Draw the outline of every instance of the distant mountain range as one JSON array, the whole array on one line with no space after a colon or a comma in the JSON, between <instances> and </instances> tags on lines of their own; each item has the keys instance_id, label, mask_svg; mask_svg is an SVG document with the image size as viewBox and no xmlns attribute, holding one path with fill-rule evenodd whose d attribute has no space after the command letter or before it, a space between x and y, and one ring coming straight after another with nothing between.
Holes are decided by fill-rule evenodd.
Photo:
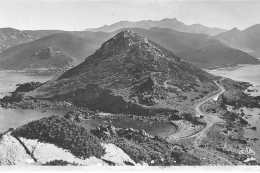
<instances>
[{"instance_id":1,"label":"distant mountain range","mask_svg":"<svg viewBox=\"0 0 260 173\"><path fill-rule=\"evenodd\" d=\"M76 32L68 31L51 30L29 31L21 31L10 28L6 28L0 29L2 33L0 43L1 52L0 50L0 69L15 70L20 70L44 68L65 68L77 65L85 60L85 58L94 53L101 46L103 42L112 37L123 30L128 29L168 49L178 56L200 68L204 68L242 64L259 64L259 60L254 57L260 57L260 49L258 46L260 43L260 32L259 25L255 25L243 31L236 29L219 34L215 36L211 36L204 34L182 32L167 28L154 27L149 29L137 28L122 28L112 32L103 32L81 31ZM167 21L172 21L172 26L185 26L180 24L176 19L165 19L157 22L167 23ZM160 25L166 27L166 25Z\"/></svg>"},{"instance_id":2,"label":"distant mountain range","mask_svg":"<svg viewBox=\"0 0 260 173\"><path fill-rule=\"evenodd\" d=\"M112 37L123 29L111 33L99 32L90 32L86 31L80 32L64 32L47 36L37 40L10 48L0 53L0 68L5 69L12 69L45 68L62 68L67 66L76 65L82 62L88 56L92 54L95 50L99 48L104 41ZM231 48L225 44L208 36L203 34L185 33L163 28L152 28L148 30L137 28L128 29L159 44L170 50L175 54L201 68L205 68L215 66L221 66L229 64L250 64L259 63L259 61L245 52Z\"/></svg>"},{"instance_id":3,"label":"distant mountain range","mask_svg":"<svg viewBox=\"0 0 260 173\"><path fill-rule=\"evenodd\" d=\"M182 32L195 33L201 33L211 35L216 35L225 31L227 31L226 30L219 28L212 28L204 26L200 24L197 24L187 25L179 21L175 18L174 19L170 19L166 18L159 21L145 20L140 21L136 22L124 21L118 22L111 25L104 25L103 27L86 29L86 31L92 31L96 32L98 31L109 32L113 32L120 29L125 28L138 28L149 29L154 27L163 28L167 28Z\"/></svg>"},{"instance_id":4,"label":"distant mountain range","mask_svg":"<svg viewBox=\"0 0 260 173\"><path fill-rule=\"evenodd\" d=\"M58 33L63 31L55 30L41 30L33 31L31 30L23 31L12 28L0 28L0 52L14 46L24 43L30 42L46 36L57 33Z\"/></svg>"},{"instance_id":5,"label":"distant mountain range","mask_svg":"<svg viewBox=\"0 0 260 173\"><path fill-rule=\"evenodd\" d=\"M129 30L133 31L140 35L145 37L157 43L170 50L175 54L188 61L194 65L201 68L205 68L217 66L224 66L230 64L230 65L243 64L251 64L258 63L259 65L259 60L248 54L244 52L230 47L220 41L213 38L207 35L203 34L199 34L179 32L171 29L161 28L152 28L148 30L137 28L129 28Z\"/></svg>"},{"instance_id":6,"label":"distant mountain range","mask_svg":"<svg viewBox=\"0 0 260 173\"><path fill-rule=\"evenodd\" d=\"M97 50L94 54L88 57L84 62L62 74L58 79L49 82L37 88L28 95L41 99L62 100L69 100L77 105L84 106L94 110L100 110L113 113L130 113L143 115L162 114L160 113L174 112L177 110L187 110L191 108L194 101L203 97L203 93L208 93L218 89L213 81L215 77L206 72L193 66L187 62L177 57L170 51L151 41L128 30L123 30L115 36L102 44L101 48ZM172 109L174 104L176 109Z\"/></svg>"},{"instance_id":7,"label":"distant mountain range","mask_svg":"<svg viewBox=\"0 0 260 173\"><path fill-rule=\"evenodd\" d=\"M242 31L235 28L231 30L220 34L214 37L214 38L218 39L231 46L237 49L239 49L247 52L255 56L260 58L260 24L256 24Z\"/></svg>"}]
</instances>

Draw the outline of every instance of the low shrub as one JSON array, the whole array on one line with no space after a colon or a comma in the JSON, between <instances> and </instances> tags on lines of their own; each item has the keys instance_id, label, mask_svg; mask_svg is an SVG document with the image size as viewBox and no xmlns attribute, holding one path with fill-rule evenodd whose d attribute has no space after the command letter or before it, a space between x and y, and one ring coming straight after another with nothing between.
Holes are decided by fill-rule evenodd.
<instances>
[{"instance_id":1,"label":"low shrub","mask_svg":"<svg viewBox=\"0 0 260 173\"><path fill-rule=\"evenodd\" d=\"M51 116L53 117L44 118L40 120L33 121L23 126L12 132L15 135L29 139L39 139L39 141L47 142L54 144L59 147L69 150L73 154L78 157L81 158L81 157L85 159L91 157L89 156L94 156L98 158L105 154L105 151L101 145L99 139L94 136L90 133L84 128L75 124L75 123L68 121L65 118L57 116Z\"/></svg>"},{"instance_id":2,"label":"low shrub","mask_svg":"<svg viewBox=\"0 0 260 173\"><path fill-rule=\"evenodd\" d=\"M67 162L68 161L58 160L55 160L48 162L42 165L45 166L63 166L72 165L76 166L78 164Z\"/></svg>"}]
</instances>

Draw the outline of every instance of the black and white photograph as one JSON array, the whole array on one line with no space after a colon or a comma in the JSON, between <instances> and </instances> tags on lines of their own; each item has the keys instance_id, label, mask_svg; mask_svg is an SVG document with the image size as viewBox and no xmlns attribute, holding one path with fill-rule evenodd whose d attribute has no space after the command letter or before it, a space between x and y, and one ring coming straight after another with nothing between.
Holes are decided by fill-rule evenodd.
<instances>
[{"instance_id":1,"label":"black and white photograph","mask_svg":"<svg viewBox=\"0 0 260 173\"><path fill-rule=\"evenodd\" d=\"M227 168L256 169L260 171L260 15L260 1L165 0L0 0L0 171L7 171L11 168L66 170L82 169L95 172L109 170L113 168L127 171L151 172L163 171L180 172L186 168L196 169L211 168L218 170Z\"/></svg>"}]
</instances>

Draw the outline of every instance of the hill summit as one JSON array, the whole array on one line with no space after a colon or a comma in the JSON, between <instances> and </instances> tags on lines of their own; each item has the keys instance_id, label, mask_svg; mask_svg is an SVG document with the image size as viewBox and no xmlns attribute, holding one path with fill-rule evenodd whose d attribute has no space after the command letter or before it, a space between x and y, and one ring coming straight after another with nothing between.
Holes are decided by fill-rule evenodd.
<instances>
[{"instance_id":1,"label":"hill summit","mask_svg":"<svg viewBox=\"0 0 260 173\"><path fill-rule=\"evenodd\" d=\"M77 105L87 107L93 110L100 110L113 113L129 113L147 115L159 114L179 110L192 109L193 102L210 92L217 89L213 81L214 77L206 72L193 66L192 65L176 56L170 51L151 41L128 30L124 30L104 43L95 53L87 58L84 62L62 74L58 79L50 81L28 94L39 99L46 99L70 101Z\"/></svg>"}]
</instances>

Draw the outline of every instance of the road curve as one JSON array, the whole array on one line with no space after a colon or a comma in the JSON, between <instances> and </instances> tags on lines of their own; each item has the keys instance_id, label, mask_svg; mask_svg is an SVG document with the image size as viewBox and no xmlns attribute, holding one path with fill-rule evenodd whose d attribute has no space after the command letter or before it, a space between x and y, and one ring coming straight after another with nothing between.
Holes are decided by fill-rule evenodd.
<instances>
[{"instance_id":1,"label":"road curve","mask_svg":"<svg viewBox=\"0 0 260 173\"><path fill-rule=\"evenodd\" d=\"M195 106L196 114L198 115L202 115L205 117L203 118L207 124L205 128L196 134L192 135L195 136L196 136L200 134L201 133L203 133L208 129L214 124L218 122L219 122L223 121L216 116L211 114L206 114L206 113L202 111L201 106L205 103L216 97L220 97L218 96L222 94L226 91L225 88L221 85L219 83L215 82L215 83L220 89L220 91L216 94L210 97L205 99L200 102Z\"/></svg>"},{"instance_id":2,"label":"road curve","mask_svg":"<svg viewBox=\"0 0 260 173\"><path fill-rule=\"evenodd\" d=\"M208 114L202 111L201 106L208 101L216 97L217 97L222 94L226 91L224 87L218 83L216 82L215 81L216 85L220 88L220 91L216 94L210 97L205 99L197 104L195 108L196 112L196 114L205 116L203 118L207 124L205 128L197 133L189 137L196 137L194 141L194 146L196 149L207 153L224 161L230 165L232 165L232 162L231 162L225 158L223 158L223 157L211 152L207 150L205 150L199 147L199 142L206 133L206 131L216 123L221 122L223 121L216 116L217 115Z\"/></svg>"},{"instance_id":3,"label":"road curve","mask_svg":"<svg viewBox=\"0 0 260 173\"><path fill-rule=\"evenodd\" d=\"M206 113L202 112L201 107L203 104L212 99L216 97L217 97L225 92L226 92L225 88L221 85L215 81L215 84L220 88L220 92L219 92L216 94L206 99L205 99L197 104L195 108L196 112L199 114L204 114Z\"/></svg>"}]
</instances>

